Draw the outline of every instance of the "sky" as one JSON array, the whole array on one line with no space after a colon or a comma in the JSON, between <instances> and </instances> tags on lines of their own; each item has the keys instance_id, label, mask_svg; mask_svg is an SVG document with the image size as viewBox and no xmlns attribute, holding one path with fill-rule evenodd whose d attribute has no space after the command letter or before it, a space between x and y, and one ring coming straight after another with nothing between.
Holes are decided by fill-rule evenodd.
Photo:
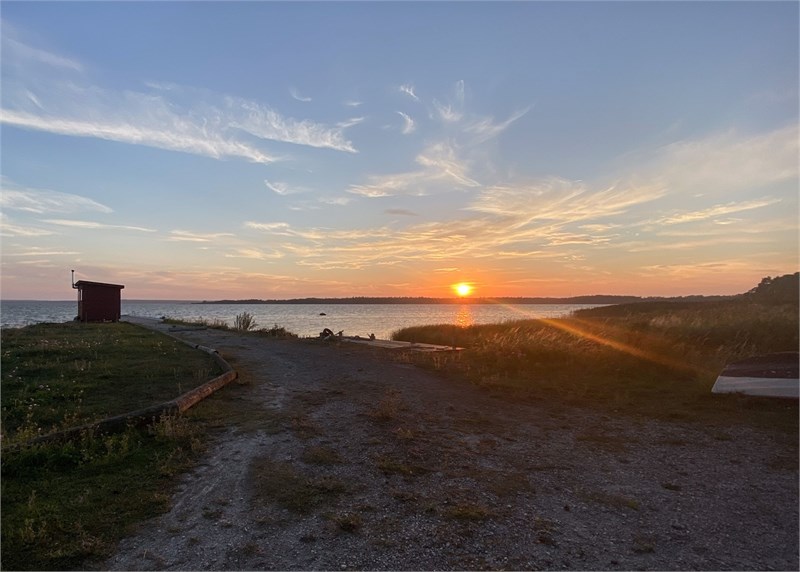
<instances>
[{"instance_id":1,"label":"sky","mask_svg":"<svg viewBox=\"0 0 800 572\"><path fill-rule=\"evenodd\" d=\"M0 5L0 172L1 298L72 300L71 278L123 284L126 299L188 299L383 296L451 296L453 283L468 283L479 297L611 294L666 296L745 293L763 278L798 271L798 2L58 2L4 2Z\"/></svg>"}]
</instances>

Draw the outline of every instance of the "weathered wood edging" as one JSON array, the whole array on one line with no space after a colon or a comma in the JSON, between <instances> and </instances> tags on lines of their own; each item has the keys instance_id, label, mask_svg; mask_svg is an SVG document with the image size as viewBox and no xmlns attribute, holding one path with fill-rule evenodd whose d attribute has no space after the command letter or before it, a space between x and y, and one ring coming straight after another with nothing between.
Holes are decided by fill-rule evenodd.
<instances>
[{"instance_id":1,"label":"weathered wood edging","mask_svg":"<svg viewBox=\"0 0 800 572\"><path fill-rule=\"evenodd\" d=\"M130 426L141 427L156 423L161 417L181 414L239 377L231 365L226 362L215 349L182 340L174 336L169 336L194 348L208 353L222 369L224 373L170 401L139 410L111 417L87 424L37 437L25 442L9 446L8 450L14 450L41 444L56 442L66 442L79 439L84 435L91 433L111 434L124 431Z\"/></svg>"}]
</instances>

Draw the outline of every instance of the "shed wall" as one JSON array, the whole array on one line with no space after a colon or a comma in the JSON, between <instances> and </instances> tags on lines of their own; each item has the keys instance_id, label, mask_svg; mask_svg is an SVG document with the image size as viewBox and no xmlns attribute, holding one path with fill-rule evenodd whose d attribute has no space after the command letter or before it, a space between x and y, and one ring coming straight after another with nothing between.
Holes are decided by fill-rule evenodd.
<instances>
[{"instance_id":1,"label":"shed wall","mask_svg":"<svg viewBox=\"0 0 800 572\"><path fill-rule=\"evenodd\" d=\"M87 322L110 321L118 321L121 316L121 288L117 287L91 284L84 284L79 286L79 292L78 315L80 321Z\"/></svg>"}]
</instances>

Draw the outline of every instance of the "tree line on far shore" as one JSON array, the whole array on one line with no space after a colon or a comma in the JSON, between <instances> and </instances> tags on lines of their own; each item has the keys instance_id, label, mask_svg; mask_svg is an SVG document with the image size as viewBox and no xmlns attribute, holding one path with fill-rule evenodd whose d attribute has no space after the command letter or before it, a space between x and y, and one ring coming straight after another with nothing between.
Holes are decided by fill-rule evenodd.
<instances>
[{"instance_id":1,"label":"tree line on far shore","mask_svg":"<svg viewBox=\"0 0 800 572\"><path fill-rule=\"evenodd\" d=\"M507 297L489 298L485 297L465 298L399 297L366 297L362 296L338 298L311 297L290 299L227 299L197 302L201 304L322 304L330 305L339 304L587 304L610 305L646 302L674 301L679 302L694 302L728 300L740 298L762 303L797 303L800 295L800 272L776 277L764 277L757 286L745 293L731 296L711 296L695 295L675 297L649 297L614 295L595 295L568 297Z\"/></svg>"}]
</instances>

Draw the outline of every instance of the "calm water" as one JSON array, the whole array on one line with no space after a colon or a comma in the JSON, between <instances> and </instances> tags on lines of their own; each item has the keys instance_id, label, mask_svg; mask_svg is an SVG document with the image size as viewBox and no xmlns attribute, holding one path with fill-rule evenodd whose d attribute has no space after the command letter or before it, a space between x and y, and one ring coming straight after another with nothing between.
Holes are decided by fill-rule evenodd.
<instances>
[{"instance_id":1,"label":"calm water","mask_svg":"<svg viewBox=\"0 0 800 572\"><path fill-rule=\"evenodd\" d=\"M231 326L236 315L246 311L253 315L259 327L281 326L301 336L316 336L325 328L348 335L368 336L372 332L379 338L389 338L393 332L403 327L444 323L462 325L497 323L517 319L562 317L579 308L595 307L595 305L561 304L510 305L486 304L452 305L422 304L333 304L294 305L270 304L257 305L243 304L195 304L183 301L127 301L122 299L122 315L161 318L223 320ZM4 327L18 327L34 323L71 321L77 313L77 301L1 301L0 306L0 324Z\"/></svg>"}]
</instances>

